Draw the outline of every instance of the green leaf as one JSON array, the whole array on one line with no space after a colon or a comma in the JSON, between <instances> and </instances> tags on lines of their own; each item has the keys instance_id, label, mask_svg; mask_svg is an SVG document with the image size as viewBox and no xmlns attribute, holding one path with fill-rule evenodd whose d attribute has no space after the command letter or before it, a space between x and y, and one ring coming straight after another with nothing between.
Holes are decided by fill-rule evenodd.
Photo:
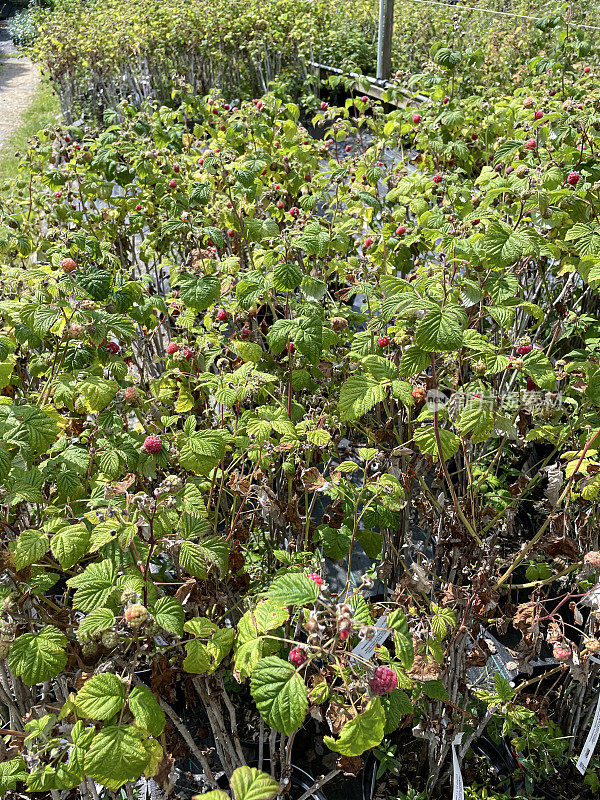
<instances>
[{"instance_id":1,"label":"green leaf","mask_svg":"<svg viewBox=\"0 0 600 800\"><path fill-rule=\"evenodd\" d=\"M84 642L92 635L101 632L110 628L114 625L115 619L114 613L110 609L104 608L100 608L90 613L81 621L77 630L77 637L80 642Z\"/></svg>"},{"instance_id":2,"label":"green leaf","mask_svg":"<svg viewBox=\"0 0 600 800\"><path fill-rule=\"evenodd\" d=\"M440 680L432 680L430 681L426 681L421 684L423 691L429 699L440 700L450 700L447 692Z\"/></svg>"},{"instance_id":3,"label":"green leaf","mask_svg":"<svg viewBox=\"0 0 600 800\"><path fill-rule=\"evenodd\" d=\"M524 358L524 370L526 374L530 375L534 382L542 388L550 391L554 390L556 383L556 377L553 366L550 361L541 349L532 349Z\"/></svg>"},{"instance_id":4,"label":"green leaf","mask_svg":"<svg viewBox=\"0 0 600 800\"><path fill-rule=\"evenodd\" d=\"M16 542L16 546L14 553L15 569L21 570L35 562L41 560L48 550L49 544L48 536L44 532L37 530L29 529L21 532Z\"/></svg>"},{"instance_id":5,"label":"green leaf","mask_svg":"<svg viewBox=\"0 0 600 800\"><path fill-rule=\"evenodd\" d=\"M196 674L203 674L210 670L211 664L211 655L207 647L198 639L194 639L186 643L185 647L186 651L186 657L183 662L183 668L188 672Z\"/></svg>"},{"instance_id":6,"label":"green leaf","mask_svg":"<svg viewBox=\"0 0 600 800\"><path fill-rule=\"evenodd\" d=\"M304 681L291 664L275 656L270 656L261 660L254 669L251 680L251 692L258 710L267 723L281 733L289 736L292 732L298 729L304 720L308 706L307 689Z\"/></svg>"},{"instance_id":7,"label":"green leaf","mask_svg":"<svg viewBox=\"0 0 600 800\"><path fill-rule=\"evenodd\" d=\"M275 578L268 590L269 597L275 600L279 600L286 605L303 605L315 602L318 598L319 590L315 582L301 573L286 573Z\"/></svg>"},{"instance_id":8,"label":"green leaf","mask_svg":"<svg viewBox=\"0 0 600 800\"><path fill-rule=\"evenodd\" d=\"M86 554L90 541L90 532L82 525L72 525L65 527L53 534L50 544L51 552L63 569L70 569Z\"/></svg>"},{"instance_id":9,"label":"green leaf","mask_svg":"<svg viewBox=\"0 0 600 800\"><path fill-rule=\"evenodd\" d=\"M132 725L114 725L105 727L96 734L86 755L84 764L85 774L115 792L125 783L139 779L143 773L150 758L149 754L144 745L140 734Z\"/></svg>"},{"instance_id":10,"label":"green leaf","mask_svg":"<svg viewBox=\"0 0 600 800\"><path fill-rule=\"evenodd\" d=\"M302 280L302 273L298 265L293 262L282 262L275 265L273 272L274 284L275 288L279 291L292 291L298 287Z\"/></svg>"},{"instance_id":11,"label":"green leaf","mask_svg":"<svg viewBox=\"0 0 600 800\"><path fill-rule=\"evenodd\" d=\"M343 419L348 420L358 419L369 411L378 403L384 401L386 392L385 386L378 380L368 375L353 375L342 385L338 405Z\"/></svg>"},{"instance_id":12,"label":"green leaf","mask_svg":"<svg viewBox=\"0 0 600 800\"><path fill-rule=\"evenodd\" d=\"M79 713L83 716L99 720L107 720L119 712L125 704L126 688L124 684L116 675L109 673L102 673L88 679L78 693L76 699L76 703Z\"/></svg>"},{"instance_id":13,"label":"green leaf","mask_svg":"<svg viewBox=\"0 0 600 800\"><path fill-rule=\"evenodd\" d=\"M237 644L242 644L267 633L279 627L288 620L289 614L284 602L269 599L258 601L255 608L250 610L245 613L238 624L238 631Z\"/></svg>"},{"instance_id":14,"label":"green leaf","mask_svg":"<svg viewBox=\"0 0 600 800\"><path fill-rule=\"evenodd\" d=\"M151 609L153 617L156 623L167 632L181 636L183 632L183 628L185 616L181 602L175 598L165 596L158 599L154 607Z\"/></svg>"},{"instance_id":15,"label":"green leaf","mask_svg":"<svg viewBox=\"0 0 600 800\"><path fill-rule=\"evenodd\" d=\"M220 298L221 291L221 287L219 279L216 275L207 275L202 277L198 277L186 273L182 273L179 278L180 290L180 296L183 302L189 307L198 311L203 311L207 309Z\"/></svg>"},{"instance_id":16,"label":"green leaf","mask_svg":"<svg viewBox=\"0 0 600 800\"><path fill-rule=\"evenodd\" d=\"M389 613L386 624L388 628L394 631L394 643L397 654L406 670L410 670L414 662L414 646L407 619L404 613L398 609Z\"/></svg>"},{"instance_id":17,"label":"green leaf","mask_svg":"<svg viewBox=\"0 0 600 800\"><path fill-rule=\"evenodd\" d=\"M66 636L59 630L52 626L47 626L39 633L26 633L18 637L12 644L8 658L9 665L14 674L21 677L28 686L49 680L59 674L65 668L67 661L66 647L67 643Z\"/></svg>"},{"instance_id":18,"label":"green leaf","mask_svg":"<svg viewBox=\"0 0 600 800\"><path fill-rule=\"evenodd\" d=\"M295 338L295 345L298 352L305 356L312 364L317 364L320 359L323 345L323 329L321 317L316 314L310 316L304 317L299 320Z\"/></svg>"},{"instance_id":19,"label":"green leaf","mask_svg":"<svg viewBox=\"0 0 600 800\"><path fill-rule=\"evenodd\" d=\"M179 563L181 568L196 578L203 579L207 578L207 564L205 556L201 548L197 545L189 541L182 541L179 552Z\"/></svg>"},{"instance_id":20,"label":"green leaf","mask_svg":"<svg viewBox=\"0 0 600 800\"><path fill-rule=\"evenodd\" d=\"M324 743L332 750L348 757L358 756L382 743L386 721L380 698L374 698L369 704L364 712L358 715L344 725L337 740L329 736L324 737Z\"/></svg>"},{"instance_id":21,"label":"green leaf","mask_svg":"<svg viewBox=\"0 0 600 800\"><path fill-rule=\"evenodd\" d=\"M87 409L91 413L97 413L105 408L112 401L116 394L119 387L116 381L112 380L108 380L94 376L89 376L80 388L81 394L83 395Z\"/></svg>"},{"instance_id":22,"label":"green leaf","mask_svg":"<svg viewBox=\"0 0 600 800\"><path fill-rule=\"evenodd\" d=\"M129 708L135 719L136 725L156 737L160 735L164 729L166 720L164 712L156 700L151 690L146 686L136 686L131 692L128 699Z\"/></svg>"},{"instance_id":23,"label":"green leaf","mask_svg":"<svg viewBox=\"0 0 600 800\"><path fill-rule=\"evenodd\" d=\"M463 330L465 319L463 310L458 307L449 307L442 309L436 308L429 311L417 327L415 338L416 343L421 350L428 351L440 352L457 350L462 344L463 338Z\"/></svg>"},{"instance_id":24,"label":"green leaf","mask_svg":"<svg viewBox=\"0 0 600 800\"><path fill-rule=\"evenodd\" d=\"M530 247L530 241L527 236L523 232L514 230L508 225L504 223L494 222L489 228L484 238L483 243L485 253L499 265L506 265L511 264L518 260L523 254L529 251Z\"/></svg>"},{"instance_id":25,"label":"green leaf","mask_svg":"<svg viewBox=\"0 0 600 800\"><path fill-rule=\"evenodd\" d=\"M83 572L66 581L70 588L76 589L73 599L73 607L87 613L104 606L110 605L112 596L115 591L117 577L115 566L109 558L99 562L95 562L87 566Z\"/></svg>"},{"instance_id":26,"label":"green leaf","mask_svg":"<svg viewBox=\"0 0 600 800\"><path fill-rule=\"evenodd\" d=\"M439 458L439 454L434 425L417 429L414 435L414 442L423 453ZM438 429L443 461L449 460L458 450L460 445L460 441L457 435L450 431L442 428Z\"/></svg>"},{"instance_id":27,"label":"green leaf","mask_svg":"<svg viewBox=\"0 0 600 800\"><path fill-rule=\"evenodd\" d=\"M7 791L15 791L18 782L26 780L28 776L28 772L24 760L20 757L0 762L0 796L4 796Z\"/></svg>"},{"instance_id":28,"label":"green leaf","mask_svg":"<svg viewBox=\"0 0 600 800\"><path fill-rule=\"evenodd\" d=\"M231 787L233 792L234 800L272 800L277 794L279 787L279 783L271 776L257 769L246 766L243 766L236 769L233 773L230 780Z\"/></svg>"}]
</instances>

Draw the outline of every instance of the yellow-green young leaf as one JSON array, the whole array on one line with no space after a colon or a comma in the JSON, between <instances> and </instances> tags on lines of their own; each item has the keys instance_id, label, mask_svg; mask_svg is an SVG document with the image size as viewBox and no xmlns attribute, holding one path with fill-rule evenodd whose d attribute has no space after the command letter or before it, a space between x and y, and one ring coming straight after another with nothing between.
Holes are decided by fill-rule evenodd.
<instances>
[{"instance_id":1,"label":"yellow-green young leaf","mask_svg":"<svg viewBox=\"0 0 600 800\"><path fill-rule=\"evenodd\" d=\"M321 428L321 429L310 430L306 432L306 437L311 444L321 447L327 445L331 439L330 433L326 430Z\"/></svg>"},{"instance_id":2,"label":"yellow-green young leaf","mask_svg":"<svg viewBox=\"0 0 600 800\"><path fill-rule=\"evenodd\" d=\"M543 351L539 349L534 349L524 357L524 372L529 375L537 385L544 389L551 391L556 387L556 377L553 366Z\"/></svg>"},{"instance_id":3,"label":"yellow-green young leaf","mask_svg":"<svg viewBox=\"0 0 600 800\"><path fill-rule=\"evenodd\" d=\"M191 393L185 388L181 388L175 405L175 410L177 414L185 413L191 410L194 406L195 402L193 397Z\"/></svg>"},{"instance_id":4,"label":"yellow-green young leaf","mask_svg":"<svg viewBox=\"0 0 600 800\"><path fill-rule=\"evenodd\" d=\"M181 603L178 599L164 596L158 599L152 610L152 614L155 622L167 632L178 635L182 635L185 616Z\"/></svg>"},{"instance_id":5,"label":"yellow-green young leaf","mask_svg":"<svg viewBox=\"0 0 600 800\"><path fill-rule=\"evenodd\" d=\"M398 609L389 614L387 620L387 627L394 631L394 641L396 652L406 670L410 669L414 662L414 646L407 619L404 613Z\"/></svg>"},{"instance_id":6,"label":"yellow-green young leaf","mask_svg":"<svg viewBox=\"0 0 600 800\"><path fill-rule=\"evenodd\" d=\"M80 623L77 632L78 641L85 642L92 635L108 629L112 627L115 621L114 613L109 608L101 608L93 611L86 616Z\"/></svg>"},{"instance_id":7,"label":"yellow-green young leaf","mask_svg":"<svg viewBox=\"0 0 600 800\"><path fill-rule=\"evenodd\" d=\"M257 707L261 715L271 727L288 736L300 727L304 720L308 706L306 683L291 664L275 656L270 656L261 660L254 669L251 680L251 692Z\"/></svg>"},{"instance_id":8,"label":"yellow-green young leaf","mask_svg":"<svg viewBox=\"0 0 600 800\"><path fill-rule=\"evenodd\" d=\"M188 541L182 541L179 552L179 563L182 569L194 577L201 579L207 578L207 563L202 551L196 544Z\"/></svg>"},{"instance_id":9,"label":"yellow-green young leaf","mask_svg":"<svg viewBox=\"0 0 600 800\"><path fill-rule=\"evenodd\" d=\"M233 645L235 634L233 629L218 629L208 640L206 646L212 660L210 672L214 672L223 660L229 653Z\"/></svg>"},{"instance_id":10,"label":"yellow-green young leaf","mask_svg":"<svg viewBox=\"0 0 600 800\"><path fill-rule=\"evenodd\" d=\"M186 656L183 662L183 668L188 672L195 674L204 674L211 668L211 656L207 647L198 639L194 639L186 643Z\"/></svg>"},{"instance_id":11,"label":"yellow-green young leaf","mask_svg":"<svg viewBox=\"0 0 600 800\"><path fill-rule=\"evenodd\" d=\"M67 662L66 646L67 640L64 634L54 626L47 626L39 633L26 633L18 637L12 645L8 658L9 665L14 674L22 679L28 686L49 680L59 674L64 668Z\"/></svg>"},{"instance_id":12,"label":"yellow-green young leaf","mask_svg":"<svg viewBox=\"0 0 600 800\"><path fill-rule=\"evenodd\" d=\"M365 711L346 723L345 723L337 740L328 736L324 737L324 743L332 750L348 757L355 757L380 744L383 738L386 720L381 701L378 697L370 701Z\"/></svg>"},{"instance_id":13,"label":"yellow-green young leaf","mask_svg":"<svg viewBox=\"0 0 600 800\"><path fill-rule=\"evenodd\" d=\"M139 779L143 773L150 759L149 753L144 746L142 734L133 725L111 725L103 728L96 734L86 755L84 764L85 774L111 790L116 791L127 782Z\"/></svg>"},{"instance_id":14,"label":"yellow-green young leaf","mask_svg":"<svg viewBox=\"0 0 600 800\"><path fill-rule=\"evenodd\" d=\"M418 429L414 435L414 442L418 446L422 453L434 456L437 460L439 453L434 425ZM443 461L449 460L458 450L460 445L460 439L452 432L439 427L439 436Z\"/></svg>"},{"instance_id":15,"label":"yellow-green young leaf","mask_svg":"<svg viewBox=\"0 0 600 800\"><path fill-rule=\"evenodd\" d=\"M131 692L128 699L129 709L133 715L137 726L147 731L156 738L162 733L165 726L165 714L155 698L151 690L146 686L136 686Z\"/></svg>"},{"instance_id":16,"label":"yellow-green young leaf","mask_svg":"<svg viewBox=\"0 0 600 800\"><path fill-rule=\"evenodd\" d=\"M53 534L50 544L51 552L63 569L69 569L75 565L86 553L90 540L90 535L87 529L82 525L66 526Z\"/></svg>"},{"instance_id":17,"label":"yellow-green young leaf","mask_svg":"<svg viewBox=\"0 0 600 800\"><path fill-rule=\"evenodd\" d=\"M367 413L378 403L385 399L386 390L384 385L378 380L369 375L353 375L341 387L338 407L343 418L347 420L357 419Z\"/></svg>"},{"instance_id":18,"label":"yellow-green young leaf","mask_svg":"<svg viewBox=\"0 0 600 800\"><path fill-rule=\"evenodd\" d=\"M288 619L289 615L287 609L282 601L268 599L260 601L255 608L246 612L238 624L238 635L236 643L241 644L245 643L281 626Z\"/></svg>"},{"instance_id":19,"label":"yellow-green young leaf","mask_svg":"<svg viewBox=\"0 0 600 800\"><path fill-rule=\"evenodd\" d=\"M112 400L115 396L119 387L117 382L113 380L108 380L95 376L91 376L81 385L80 391L85 401L87 409L90 413L97 413L106 407Z\"/></svg>"},{"instance_id":20,"label":"yellow-green young leaf","mask_svg":"<svg viewBox=\"0 0 600 800\"><path fill-rule=\"evenodd\" d=\"M230 795L222 790L213 790L208 792L201 795L202 800L230 800Z\"/></svg>"},{"instance_id":21,"label":"yellow-green young leaf","mask_svg":"<svg viewBox=\"0 0 600 800\"><path fill-rule=\"evenodd\" d=\"M415 339L416 343L421 350L431 352L440 352L456 350L462 345L465 319L464 311L458 307L450 307L445 309L435 308L428 311L424 319L420 322L416 331Z\"/></svg>"},{"instance_id":22,"label":"yellow-green young leaf","mask_svg":"<svg viewBox=\"0 0 600 800\"><path fill-rule=\"evenodd\" d=\"M48 550L49 544L48 536L44 532L37 530L30 529L22 531L16 542L14 553L15 569L20 570L43 558Z\"/></svg>"},{"instance_id":23,"label":"yellow-green young leaf","mask_svg":"<svg viewBox=\"0 0 600 800\"><path fill-rule=\"evenodd\" d=\"M81 715L92 719L103 720L109 719L121 710L124 706L126 694L126 688L124 684L116 675L109 673L102 673L87 680L77 695L76 700L77 709Z\"/></svg>"},{"instance_id":24,"label":"yellow-green young leaf","mask_svg":"<svg viewBox=\"0 0 600 800\"><path fill-rule=\"evenodd\" d=\"M279 783L271 776L255 768L244 766L236 769L233 773L230 780L231 787L233 792L234 800L272 800L277 794L279 787Z\"/></svg>"},{"instance_id":25,"label":"yellow-green young leaf","mask_svg":"<svg viewBox=\"0 0 600 800\"><path fill-rule=\"evenodd\" d=\"M268 595L273 599L278 600L288 605L302 605L316 601L319 593L316 583L302 573L288 573L279 576L273 581L268 591Z\"/></svg>"}]
</instances>

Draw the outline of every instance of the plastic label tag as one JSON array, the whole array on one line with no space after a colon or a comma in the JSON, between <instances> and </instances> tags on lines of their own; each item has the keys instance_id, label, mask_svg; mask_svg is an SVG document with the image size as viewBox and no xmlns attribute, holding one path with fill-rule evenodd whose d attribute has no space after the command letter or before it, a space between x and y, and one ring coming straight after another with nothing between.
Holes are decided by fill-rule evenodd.
<instances>
[{"instance_id":1,"label":"plastic label tag","mask_svg":"<svg viewBox=\"0 0 600 800\"><path fill-rule=\"evenodd\" d=\"M464 800L464 787L458 754L458 747L462 742L463 734L459 733L454 739L452 743L453 767L453 791L452 800Z\"/></svg>"},{"instance_id":2,"label":"plastic label tag","mask_svg":"<svg viewBox=\"0 0 600 800\"><path fill-rule=\"evenodd\" d=\"M600 736L600 696L599 694L593 720L583 748L576 765L576 769L583 775L584 775L593 754L596 748L597 743ZM590 660L600 665L600 659L591 655Z\"/></svg>"},{"instance_id":3,"label":"plastic label tag","mask_svg":"<svg viewBox=\"0 0 600 800\"><path fill-rule=\"evenodd\" d=\"M352 654L357 658L368 660L374 655L376 646L380 645L387 639L392 631L386 627L387 615L383 615L375 623L376 632L371 639L362 639L357 646L352 650Z\"/></svg>"}]
</instances>

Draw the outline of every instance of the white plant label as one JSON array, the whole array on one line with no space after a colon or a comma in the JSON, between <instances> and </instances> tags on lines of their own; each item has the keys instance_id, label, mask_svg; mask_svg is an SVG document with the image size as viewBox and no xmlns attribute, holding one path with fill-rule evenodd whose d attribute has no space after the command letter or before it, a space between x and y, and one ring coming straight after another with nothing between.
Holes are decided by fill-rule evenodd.
<instances>
[{"instance_id":1,"label":"white plant label","mask_svg":"<svg viewBox=\"0 0 600 800\"><path fill-rule=\"evenodd\" d=\"M584 775L593 754L596 748L597 743L600 736L600 696L599 694L593 720L583 748L576 765L577 770ZM591 655L590 660L600 665L600 659Z\"/></svg>"},{"instance_id":2,"label":"white plant label","mask_svg":"<svg viewBox=\"0 0 600 800\"><path fill-rule=\"evenodd\" d=\"M464 787L462 774L460 766L458 751L459 747L462 742L463 734L459 733L454 739L452 743L453 771L453 791L452 800L464 800Z\"/></svg>"},{"instance_id":3,"label":"white plant label","mask_svg":"<svg viewBox=\"0 0 600 800\"><path fill-rule=\"evenodd\" d=\"M355 657L367 660L374 655L376 646L383 644L392 631L386 627L387 615L382 615L375 623L376 632L371 639L362 639L357 646L353 649L352 653Z\"/></svg>"}]
</instances>

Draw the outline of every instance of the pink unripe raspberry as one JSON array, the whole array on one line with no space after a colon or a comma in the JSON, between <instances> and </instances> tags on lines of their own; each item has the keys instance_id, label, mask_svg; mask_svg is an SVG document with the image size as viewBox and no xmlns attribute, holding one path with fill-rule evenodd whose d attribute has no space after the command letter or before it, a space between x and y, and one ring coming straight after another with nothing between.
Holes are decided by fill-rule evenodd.
<instances>
[{"instance_id":1,"label":"pink unripe raspberry","mask_svg":"<svg viewBox=\"0 0 600 800\"><path fill-rule=\"evenodd\" d=\"M149 617L146 607L139 603L131 604L125 611L124 614L125 619L131 628L137 628L144 624Z\"/></svg>"},{"instance_id":2,"label":"pink unripe raspberry","mask_svg":"<svg viewBox=\"0 0 600 800\"><path fill-rule=\"evenodd\" d=\"M179 351L179 346L178 344L174 342L170 342L166 348L166 353L170 355L173 355Z\"/></svg>"},{"instance_id":3,"label":"pink unripe raspberry","mask_svg":"<svg viewBox=\"0 0 600 800\"><path fill-rule=\"evenodd\" d=\"M576 186L580 178L580 173L576 171L570 172L567 178L567 183L572 186Z\"/></svg>"},{"instance_id":4,"label":"pink unripe raspberry","mask_svg":"<svg viewBox=\"0 0 600 800\"><path fill-rule=\"evenodd\" d=\"M308 573L307 576L309 579L316 583L316 585L320 588L323 584L323 579L319 574L315 573Z\"/></svg>"},{"instance_id":5,"label":"pink unripe raspberry","mask_svg":"<svg viewBox=\"0 0 600 800\"><path fill-rule=\"evenodd\" d=\"M396 230L396 235L401 236L405 234L406 230L405 226L401 225Z\"/></svg>"},{"instance_id":6,"label":"pink unripe raspberry","mask_svg":"<svg viewBox=\"0 0 600 800\"><path fill-rule=\"evenodd\" d=\"M524 345L517 347L516 352L519 356L522 356L527 354L531 352L533 348L534 347L530 344L526 344L528 345Z\"/></svg>"},{"instance_id":7,"label":"pink unripe raspberry","mask_svg":"<svg viewBox=\"0 0 600 800\"><path fill-rule=\"evenodd\" d=\"M421 119L421 115L419 114L414 114L412 118L413 123L416 125L417 125L420 123Z\"/></svg>"},{"instance_id":8,"label":"pink unripe raspberry","mask_svg":"<svg viewBox=\"0 0 600 800\"><path fill-rule=\"evenodd\" d=\"M327 110L328 106L328 103L324 101L320 104L321 111L322 110Z\"/></svg>"},{"instance_id":9,"label":"pink unripe raspberry","mask_svg":"<svg viewBox=\"0 0 600 800\"><path fill-rule=\"evenodd\" d=\"M350 153L352 151L352 147L351 145L347 145L345 148L345 152Z\"/></svg>"},{"instance_id":10,"label":"pink unripe raspberry","mask_svg":"<svg viewBox=\"0 0 600 800\"><path fill-rule=\"evenodd\" d=\"M281 200L280 199L277 203L277 207L280 211L281 210L283 209L285 205L283 201Z\"/></svg>"},{"instance_id":11,"label":"pink unripe raspberry","mask_svg":"<svg viewBox=\"0 0 600 800\"><path fill-rule=\"evenodd\" d=\"M306 653L302 647L296 646L290 651L289 655L289 659L290 663L297 667L301 666L306 662L307 658Z\"/></svg>"},{"instance_id":12,"label":"pink unripe raspberry","mask_svg":"<svg viewBox=\"0 0 600 800\"><path fill-rule=\"evenodd\" d=\"M583 71L584 71L585 74L589 74L590 72L590 68L589 66L585 66Z\"/></svg>"},{"instance_id":13,"label":"pink unripe raspberry","mask_svg":"<svg viewBox=\"0 0 600 800\"><path fill-rule=\"evenodd\" d=\"M584 558L584 562L596 568L600 567L600 551L591 551L586 554Z\"/></svg>"},{"instance_id":14,"label":"pink unripe raspberry","mask_svg":"<svg viewBox=\"0 0 600 800\"><path fill-rule=\"evenodd\" d=\"M525 148L531 150L536 149L537 145L537 141L533 138L529 138L525 143Z\"/></svg>"},{"instance_id":15,"label":"pink unripe raspberry","mask_svg":"<svg viewBox=\"0 0 600 800\"><path fill-rule=\"evenodd\" d=\"M68 274L75 270L77 266L76 262L70 258L66 258L61 261L61 266L64 272Z\"/></svg>"},{"instance_id":16,"label":"pink unripe raspberry","mask_svg":"<svg viewBox=\"0 0 600 800\"><path fill-rule=\"evenodd\" d=\"M369 687L374 695L382 695L393 691L398 685L398 679L393 669L385 665L381 665L376 668L372 677L369 683Z\"/></svg>"},{"instance_id":17,"label":"pink unripe raspberry","mask_svg":"<svg viewBox=\"0 0 600 800\"><path fill-rule=\"evenodd\" d=\"M155 454L159 453L162 449L163 445L162 441L160 437L155 435L149 435L145 440L143 445L146 452L150 454Z\"/></svg>"},{"instance_id":18,"label":"pink unripe raspberry","mask_svg":"<svg viewBox=\"0 0 600 800\"><path fill-rule=\"evenodd\" d=\"M534 119L537 120L541 119L543 117L544 113L542 110L537 110L534 115Z\"/></svg>"},{"instance_id":19,"label":"pink unripe raspberry","mask_svg":"<svg viewBox=\"0 0 600 800\"><path fill-rule=\"evenodd\" d=\"M529 108L533 106L534 104L534 99L531 97L527 97L523 102L523 107L525 108Z\"/></svg>"},{"instance_id":20,"label":"pink unripe raspberry","mask_svg":"<svg viewBox=\"0 0 600 800\"><path fill-rule=\"evenodd\" d=\"M382 336L378 338L377 343L379 347L384 348L388 346L390 342L390 339L386 336Z\"/></svg>"},{"instance_id":21,"label":"pink unripe raspberry","mask_svg":"<svg viewBox=\"0 0 600 800\"><path fill-rule=\"evenodd\" d=\"M226 311L223 309L219 309L217 313L217 318L219 321L223 321L227 320L228 316Z\"/></svg>"},{"instance_id":22,"label":"pink unripe raspberry","mask_svg":"<svg viewBox=\"0 0 600 800\"><path fill-rule=\"evenodd\" d=\"M263 106L264 105L262 100L258 100L258 101L256 104L256 108L259 110L261 110Z\"/></svg>"},{"instance_id":23,"label":"pink unripe raspberry","mask_svg":"<svg viewBox=\"0 0 600 800\"><path fill-rule=\"evenodd\" d=\"M137 397L137 392L135 387L127 387L124 392L123 397L126 402L131 403L135 401Z\"/></svg>"},{"instance_id":24,"label":"pink unripe raspberry","mask_svg":"<svg viewBox=\"0 0 600 800\"><path fill-rule=\"evenodd\" d=\"M443 180L443 175L440 173L436 173L433 177L433 182L436 184L438 184L442 182Z\"/></svg>"},{"instance_id":25,"label":"pink unripe raspberry","mask_svg":"<svg viewBox=\"0 0 600 800\"><path fill-rule=\"evenodd\" d=\"M177 182L175 179L171 179L168 183L169 188L173 189L176 188L177 188Z\"/></svg>"},{"instance_id":26,"label":"pink unripe raspberry","mask_svg":"<svg viewBox=\"0 0 600 800\"><path fill-rule=\"evenodd\" d=\"M194 353L192 349L188 347L185 347L181 349L180 354L181 358L187 360L191 359L193 357Z\"/></svg>"},{"instance_id":27,"label":"pink unripe raspberry","mask_svg":"<svg viewBox=\"0 0 600 800\"><path fill-rule=\"evenodd\" d=\"M553 655L556 660L560 662L567 662L571 658L572 652L571 648L569 646L560 644L561 643L555 643L553 647Z\"/></svg>"},{"instance_id":28,"label":"pink unripe raspberry","mask_svg":"<svg viewBox=\"0 0 600 800\"><path fill-rule=\"evenodd\" d=\"M367 237L365 240L364 246L365 248L369 248L373 243L373 241L372 237Z\"/></svg>"}]
</instances>

